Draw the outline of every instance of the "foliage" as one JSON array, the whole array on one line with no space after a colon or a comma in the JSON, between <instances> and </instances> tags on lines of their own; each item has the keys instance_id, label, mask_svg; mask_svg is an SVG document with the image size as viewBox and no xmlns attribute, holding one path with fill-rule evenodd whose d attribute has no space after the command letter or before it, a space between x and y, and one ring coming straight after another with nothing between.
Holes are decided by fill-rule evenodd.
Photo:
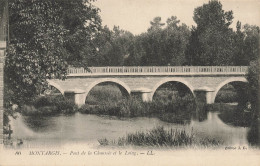
<instances>
[{"instance_id":1,"label":"foliage","mask_svg":"<svg viewBox=\"0 0 260 166\"><path fill-rule=\"evenodd\" d=\"M253 113L249 111L244 111L245 109L245 107L241 107L240 105L233 105L222 103L215 103L213 104L207 105L207 110L213 112L219 112L219 118L225 123L234 126L249 127L251 124L253 120L252 115Z\"/></svg>"},{"instance_id":2,"label":"foliage","mask_svg":"<svg viewBox=\"0 0 260 166\"><path fill-rule=\"evenodd\" d=\"M147 103L143 102L138 98L134 97L126 98L122 98L122 94L120 93L118 88L110 85L100 85L91 90L86 100L86 104L82 106L79 110L79 112L89 114L93 114L108 115L122 117L131 117L150 116L154 116L159 118L164 121L175 123L188 123L191 119L193 111L196 110L195 106L195 102L193 96L187 94L181 97L177 92L176 94L166 90L160 89L157 92L152 102Z\"/></svg>"},{"instance_id":3,"label":"foliage","mask_svg":"<svg viewBox=\"0 0 260 166\"><path fill-rule=\"evenodd\" d=\"M58 0L61 7L62 5L63 14L61 18L62 20L62 24L68 32L66 38L65 47L69 54L67 61L69 65L77 66L87 68L89 57L94 57L97 53L97 46L93 39L94 39L96 35L101 29L101 19L99 15L99 9L92 4L95 0L61 0L63 1Z\"/></svg>"},{"instance_id":4,"label":"foliage","mask_svg":"<svg viewBox=\"0 0 260 166\"><path fill-rule=\"evenodd\" d=\"M91 0L79 0L73 1L67 0L63 1L55 0L56 1L50 0L43 1L37 0L9 0L10 24L10 40L8 46L5 69L5 82L8 86L7 88L12 91L11 101L19 104L30 101L34 96L40 94L43 90L46 83L46 79L57 78L63 79L66 75L67 68L73 58L73 62L82 61L82 57L75 57L75 54L82 56L79 52L86 51L86 45L91 47L91 38L94 32L96 32L100 21L98 15L98 10L91 5Z\"/></svg>"},{"instance_id":5,"label":"foliage","mask_svg":"<svg viewBox=\"0 0 260 166\"><path fill-rule=\"evenodd\" d=\"M94 41L98 49L94 57L89 57L89 61L88 63L91 67L92 65L97 66L106 66L104 65L111 66L122 66L126 57L128 56L129 52L130 46L134 37L133 34L127 31L121 30L118 26L114 26L113 30L108 30L110 29L106 26L102 28L101 32L97 34Z\"/></svg>"},{"instance_id":6,"label":"foliage","mask_svg":"<svg viewBox=\"0 0 260 166\"><path fill-rule=\"evenodd\" d=\"M65 99L61 96L43 96L37 98L29 105L23 105L19 110L23 115L30 116L47 116L59 114L75 114L73 113L77 112L78 108L74 103Z\"/></svg>"},{"instance_id":7,"label":"foliage","mask_svg":"<svg viewBox=\"0 0 260 166\"><path fill-rule=\"evenodd\" d=\"M227 109L223 110L222 109L220 115L219 113L219 118L224 122L227 124L236 126L249 127L252 121L252 113L250 112L239 111L240 108L236 107L233 107L233 110L232 107L227 107Z\"/></svg>"},{"instance_id":8,"label":"foliage","mask_svg":"<svg viewBox=\"0 0 260 166\"><path fill-rule=\"evenodd\" d=\"M160 22L161 18L159 17L154 18L154 22L151 22L151 26L146 33L140 35L139 38L140 42L136 42L143 47L138 49L142 52L139 64L142 65L183 65L185 62L185 52L188 41L190 34L190 30L185 24L179 25L180 20L173 16L167 19L167 24L165 28L162 28L163 23ZM136 55L130 54L130 58L134 56L136 57L140 57L140 55Z\"/></svg>"},{"instance_id":9,"label":"foliage","mask_svg":"<svg viewBox=\"0 0 260 166\"><path fill-rule=\"evenodd\" d=\"M150 22L151 26L148 30L148 32L151 31L157 31L161 29L162 29L162 27L166 24L162 23L161 22L161 17L156 17L153 19L154 20Z\"/></svg>"},{"instance_id":10,"label":"foliage","mask_svg":"<svg viewBox=\"0 0 260 166\"><path fill-rule=\"evenodd\" d=\"M250 65L251 60L252 61L256 61L260 52L259 51L259 36L260 30L258 26L256 26L245 24L242 29L241 26L241 22L237 22L237 30L235 36L234 35L235 47L233 61L235 65Z\"/></svg>"},{"instance_id":11,"label":"foliage","mask_svg":"<svg viewBox=\"0 0 260 166\"><path fill-rule=\"evenodd\" d=\"M236 92L234 91L236 90L220 90L217 95L215 101L217 103L231 103L238 102L238 96Z\"/></svg>"},{"instance_id":12,"label":"foliage","mask_svg":"<svg viewBox=\"0 0 260 166\"><path fill-rule=\"evenodd\" d=\"M16 118L15 113L16 112L12 109L10 107L7 111L7 109L4 109L3 116L3 134L9 134L9 138L12 133L11 125L9 124L10 120L9 117L11 117Z\"/></svg>"},{"instance_id":13,"label":"foliage","mask_svg":"<svg viewBox=\"0 0 260 166\"><path fill-rule=\"evenodd\" d=\"M228 27L232 22L233 16L233 12L229 11L225 12L222 8L222 4L215 0L211 0L208 4L204 4L194 10L194 16L193 18L197 26L192 28L190 41L187 47L186 57L189 64L194 65L205 65L209 66L213 65L232 65L233 49L233 31Z\"/></svg>"},{"instance_id":14,"label":"foliage","mask_svg":"<svg viewBox=\"0 0 260 166\"><path fill-rule=\"evenodd\" d=\"M135 146L143 146L164 147L193 147L197 146L204 147L212 147L221 145L223 142L219 140L208 138L204 138L200 140L196 140L195 134L193 132L189 133L184 130L174 130L172 129L168 130L164 128L159 126L149 131L145 132L140 131L135 133L130 133L125 136L127 137L120 137L118 140L114 141L110 141L105 138L104 139L100 139L98 140L100 144L101 145L105 146L107 145L126 146L130 145Z\"/></svg>"},{"instance_id":15,"label":"foliage","mask_svg":"<svg viewBox=\"0 0 260 166\"><path fill-rule=\"evenodd\" d=\"M179 25L180 21L175 16L171 16L173 17L168 18L166 27L164 28L165 23L161 23L161 17L156 17L150 22L151 26L148 28L147 32L135 36L131 33L123 30L116 26L111 30L105 25L100 32L95 37L94 41L98 49L95 56L89 57L87 65L92 66L117 66L124 65L128 66L133 65L133 66L142 65L182 65L185 61L185 56L184 56L188 39L190 35L190 31L188 27L184 24Z\"/></svg>"},{"instance_id":16,"label":"foliage","mask_svg":"<svg viewBox=\"0 0 260 166\"><path fill-rule=\"evenodd\" d=\"M189 65L205 65L209 66L230 65L238 65L243 66L249 65L250 61L256 60L259 53L259 27L246 24L242 27L241 22L238 21L236 27L236 31L235 31L229 27L231 25L233 18L233 12L229 11L225 12L222 8L222 3L216 0L212 0L208 2L208 3L196 8L194 11L194 16L193 18L198 27L192 27L191 32L191 36L188 43L186 53L186 60Z\"/></svg>"},{"instance_id":17,"label":"foliage","mask_svg":"<svg viewBox=\"0 0 260 166\"><path fill-rule=\"evenodd\" d=\"M245 37L244 40L244 48L243 46L244 52L248 58L249 63L247 63L247 65L251 65L249 64L251 61L255 61L259 60L260 51L259 46L260 30L258 26L246 24L243 27L243 32Z\"/></svg>"},{"instance_id":18,"label":"foliage","mask_svg":"<svg viewBox=\"0 0 260 166\"><path fill-rule=\"evenodd\" d=\"M108 84L100 84L94 87L89 93L86 98L86 104L91 105L95 105L100 104L104 102L115 102L120 100L125 97L120 90L115 84L110 83Z\"/></svg>"},{"instance_id":19,"label":"foliage","mask_svg":"<svg viewBox=\"0 0 260 166\"><path fill-rule=\"evenodd\" d=\"M46 79L55 78L65 78L68 65L81 66L128 65L182 65L186 64L195 65L248 65L249 61L256 60L259 53L258 45L259 43L259 27L248 25L241 26L240 22L237 23L237 29L235 33L229 26L232 23L233 15L232 11L225 12L220 2L213 0L199 7L194 10L194 20L197 25L190 30L185 24L180 24L180 20L175 16L171 16L164 24L161 20L161 17L155 17L150 23L151 25L145 33L135 36L129 32L123 30L116 26L111 31L107 26L101 27L101 21L98 15L99 10L91 4L92 0L77 0L73 1L67 0L62 1L56 0L38 1L40 0L11 0L9 4L10 6L10 35L9 48L6 60L5 77L5 95L12 100L6 100L10 102L5 105L10 106L14 103L22 104L30 102L34 97L42 92L46 83ZM122 101L121 105L115 104L110 104L109 107L115 107L125 110L131 116L135 114L133 110L139 110L138 106L129 113L129 108L134 107L125 101ZM92 96L92 104L97 104L97 97ZM167 108L156 107L159 110L167 110ZM141 103L134 103L143 107ZM103 98L107 98L104 93Z\"/></svg>"},{"instance_id":20,"label":"foliage","mask_svg":"<svg viewBox=\"0 0 260 166\"><path fill-rule=\"evenodd\" d=\"M239 110L241 111L246 108L246 104L249 100L250 93L249 91L249 87L248 83L244 82L232 82L221 88L220 90L217 94L215 101L217 104L217 102L230 103L234 103L234 102L238 104L238 107L242 108Z\"/></svg>"},{"instance_id":21,"label":"foliage","mask_svg":"<svg viewBox=\"0 0 260 166\"><path fill-rule=\"evenodd\" d=\"M259 77L260 69L258 61L254 61L250 63L249 71L247 77L248 82L249 84L250 96L250 100L252 107L253 112L254 110L254 115L255 117L259 117L259 85Z\"/></svg>"}]
</instances>

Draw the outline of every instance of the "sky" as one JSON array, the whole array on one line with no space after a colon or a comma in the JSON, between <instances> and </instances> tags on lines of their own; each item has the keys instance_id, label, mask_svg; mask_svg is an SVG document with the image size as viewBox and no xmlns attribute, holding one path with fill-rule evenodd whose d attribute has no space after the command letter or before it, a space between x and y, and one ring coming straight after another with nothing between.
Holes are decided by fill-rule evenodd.
<instances>
[{"instance_id":1,"label":"sky","mask_svg":"<svg viewBox=\"0 0 260 166\"><path fill-rule=\"evenodd\" d=\"M93 4L101 9L100 14L102 21L102 25L107 25L111 30L114 25L119 26L121 29L129 31L136 35L146 31L150 26L150 21L152 21L154 17L159 16L162 18L162 22L166 22L167 18L172 16L176 16L181 22L189 26L196 25L193 19L193 12L195 8L203 5L203 3L207 3L209 0L98 0ZM242 22L242 26L247 23L251 25L255 25L260 26L260 0L221 0L222 5L224 10L227 11L232 10L234 18L231 27L235 28L238 20Z\"/></svg>"}]
</instances>

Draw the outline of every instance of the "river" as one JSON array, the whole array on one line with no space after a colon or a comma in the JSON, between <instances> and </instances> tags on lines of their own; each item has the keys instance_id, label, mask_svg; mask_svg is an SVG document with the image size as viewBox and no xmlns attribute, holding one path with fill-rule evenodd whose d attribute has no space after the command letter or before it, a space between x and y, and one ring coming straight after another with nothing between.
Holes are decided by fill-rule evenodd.
<instances>
[{"instance_id":1,"label":"river","mask_svg":"<svg viewBox=\"0 0 260 166\"><path fill-rule=\"evenodd\" d=\"M188 132L192 130L196 135L196 137L202 138L204 137L213 138L224 141L224 145L235 145L248 146L247 133L248 135L249 128L245 127L237 127L226 124L219 118L217 112L208 112L206 120L200 121L193 119L187 124L177 124L164 122L156 118L139 117L137 118L127 118L121 119L109 116L100 116L77 113L73 115L66 116L62 115L51 117L28 117L17 114L17 119L11 119L11 127L13 131L12 138L14 142L21 139L23 143L20 147L35 147L62 146L68 144L79 144L84 143L92 145L98 145L98 139L106 138L109 140L117 139L124 136L128 133L132 133L138 131L146 131L154 128L158 126L163 126L167 129L184 129Z\"/></svg>"}]
</instances>

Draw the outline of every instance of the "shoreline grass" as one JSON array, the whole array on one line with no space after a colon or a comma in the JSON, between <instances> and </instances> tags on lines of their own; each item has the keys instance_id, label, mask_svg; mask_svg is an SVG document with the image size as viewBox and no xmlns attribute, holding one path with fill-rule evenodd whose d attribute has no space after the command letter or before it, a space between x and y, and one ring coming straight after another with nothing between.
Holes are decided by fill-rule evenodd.
<instances>
[{"instance_id":1,"label":"shoreline grass","mask_svg":"<svg viewBox=\"0 0 260 166\"><path fill-rule=\"evenodd\" d=\"M184 130L185 129L179 130L178 129L172 130L174 129L167 130L164 128L160 126L146 132L140 131L133 133L129 133L125 135L127 136L121 137L120 137L116 140L109 140L105 138L97 140L101 146L130 146L151 147L149 146L156 147L166 147L170 148L175 147L181 148L190 147L217 147L223 144L223 141L210 138L197 139L196 134L192 131L189 133Z\"/></svg>"}]
</instances>

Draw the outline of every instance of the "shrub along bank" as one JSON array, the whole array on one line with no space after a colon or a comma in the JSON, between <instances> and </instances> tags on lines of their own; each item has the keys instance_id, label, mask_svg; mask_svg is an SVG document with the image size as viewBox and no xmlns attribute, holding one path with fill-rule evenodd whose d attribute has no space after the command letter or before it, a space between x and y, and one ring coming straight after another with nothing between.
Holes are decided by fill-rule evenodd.
<instances>
[{"instance_id":1,"label":"shrub along bank","mask_svg":"<svg viewBox=\"0 0 260 166\"><path fill-rule=\"evenodd\" d=\"M175 96L173 100L165 102L164 100L160 100L158 99L148 103L143 102L135 98L123 99L117 102L112 102L114 101L100 103L99 105L90 105L86 104L79 109L79 112L89 114L93 114L106 115L122 117L131 117L152 116L157 117L164 121L174 122L178 122L182 123L183 121L191 119L191 113L196 109L195 104L192 97L187 95L188 96L182 97Z\"/></svg>"},{"instance_id":2,"label":"shrub along bank","mask_svg":"<svg viewBox=\"0 0 260 166\"><path fill-rule=\"evenodd\" d=\"M41 96L28 105L23 105L19 111L20 111L22 115L29 116L49 116L59 114L72 114L78 111L76 110L78 109L76 105L65 99L61 96Z\"/></svg>"},{"instance_id":3,"label":"shrub along bank","mask_svg":"<svg viewBox=\"0 0 260 166\"><path fill-rule=\"evenodd\" d=\"M118 101L106 99L106 101L99 102L95 104L86 104L79 108L75 105L61 96L43 96L38 98L29 105L24 105L19 110L23 115L28 116L48 116L60 114L72 114L78 112L86 114L107 115L121 117L140 117L144 116L153 117L157 117L163 121L179 123L183 123L187 121L190 121L192 112L196 109L192 96L188 96L180 97L176 95L174 99L166 101L162 99L157 99L151 102L147 103L143 102L136 98L131 98L118 100Z\"/></svg>"}]
</instances>

